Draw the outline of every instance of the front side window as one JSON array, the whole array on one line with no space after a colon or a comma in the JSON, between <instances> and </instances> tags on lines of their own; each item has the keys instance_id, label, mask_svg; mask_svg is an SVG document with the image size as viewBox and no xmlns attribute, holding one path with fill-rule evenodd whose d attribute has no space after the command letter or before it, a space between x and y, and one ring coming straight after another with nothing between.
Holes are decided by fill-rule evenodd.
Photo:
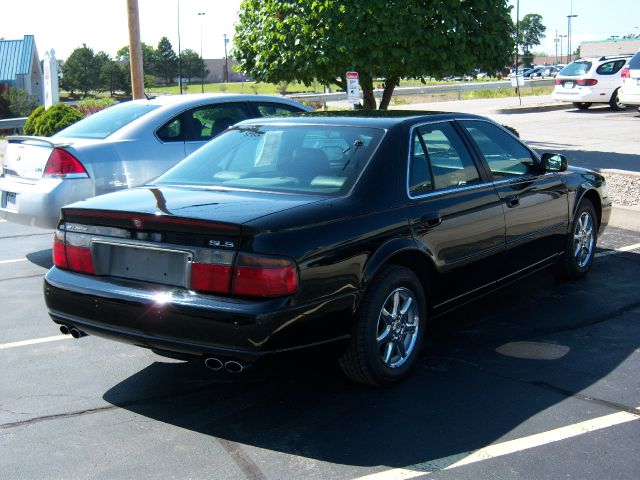
<instances>
[{"instance_id":1,"label":"front side window","mask_svg":"<svg viewBox=\"0 0 640 480\"><path fill-rule=\"evenodd\" d=\"M186 141L207 141L214 137L236 123L250 117L244 105L240 104L225 103L223 104L206 106L197 108L185 113Z\"/></svg>"},{"instance_id":2,"label":"front side window","mask_svg":"<svg viewBox=\"0 0 640 480\"><path fill-rule=\"evenodd\" d=\"M375 128L317 125L251 125L235 127L218 136L157 179L155 183L159 185L184 185L210 187L249 189L328 195L347 192L359 177L382 138L385 131Z\"/></svg>"},{"instance_id":3,"label":"front side window","mask_svg":"<svg viewBox=\"0 0 640 480\"><path fill-rule=\"evenodd\" d=\"M266 103L258 103L257 106L259 112L261 116L265 117L272 116L288 116L297 113L303 112L304 111L296 107L282 104L265 102Z\"/></svg>"},{"instance_id":4,"label":"front side window","mask_svg":"<svg viewBox=\"0 0 640 480\"><path fill-rule=\"evenodd\" d=\"M439 190L481 182L480 177L477 169L470 155L451 123L437 123L416 128L413 135L411 161L409 172L409 191L411 196L418 196L433 190Z\"/></svg>"},{"instance_id":5,"label":"front side window","mask_svg":"<svg viewBox=\"0 0 640 480\"><path fill-rule=\"evenodd\" d=\"M464 120L459 122L469 133L486 161L494 177L499 178L531 174L535 173L533 158L529 150L516 139L498 127L487 122L471 120Z\"/></svg>"}]
</instances>

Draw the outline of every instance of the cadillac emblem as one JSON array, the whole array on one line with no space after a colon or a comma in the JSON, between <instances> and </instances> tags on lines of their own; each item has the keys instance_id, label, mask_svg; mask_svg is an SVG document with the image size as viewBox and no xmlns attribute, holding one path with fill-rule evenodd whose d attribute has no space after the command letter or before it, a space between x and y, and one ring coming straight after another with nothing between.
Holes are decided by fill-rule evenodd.
<instances>
[{"instance_id":1,"label":"cadillac emblem","mask_svg":"<svg viewBox=\"0 0 640 480\"><path fill-rule=\"evenodd\" d=\"M133 218L132 220L133 224L136 229L142 229L143 227L143 221L139 218Z\"/></svg>"}]
</instances>

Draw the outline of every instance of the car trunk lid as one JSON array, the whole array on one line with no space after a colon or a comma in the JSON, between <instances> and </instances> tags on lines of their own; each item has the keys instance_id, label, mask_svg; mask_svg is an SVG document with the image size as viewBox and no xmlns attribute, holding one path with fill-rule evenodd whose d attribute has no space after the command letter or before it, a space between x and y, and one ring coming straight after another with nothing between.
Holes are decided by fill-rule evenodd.
<instances>
[{"instance_id":1,"label":"car trunk lid","mask_svg":"<svg viewBox=\"0 0 640 480\"><path fill-rule=\"evenodd\" d=\"M54 148L61 148L69 145L69 141L59 142L51 139L40 137L18 136L7 137L6 149L4 154L3 169L4 175L21 178L29 180L36 180L42 178L47 162Z\"/></svg>"}]
</instances>

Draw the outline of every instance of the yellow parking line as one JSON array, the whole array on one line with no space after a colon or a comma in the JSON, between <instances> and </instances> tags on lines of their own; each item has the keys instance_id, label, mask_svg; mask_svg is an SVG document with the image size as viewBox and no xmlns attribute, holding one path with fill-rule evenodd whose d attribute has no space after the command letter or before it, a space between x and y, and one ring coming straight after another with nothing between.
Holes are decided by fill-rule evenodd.
<instances>
[{"instance_id":1,"label":"yellow parking line","mask_svg":"<svg viewBox=\"0 0 640 480\"><path fill-rule=\"evenodd\" d=\"M73 337L69 335L54 335L56 336L44 337L35 339L13 342L12 343L0 344L0 350L32 345L63 340L73 339Z\"/></svg>"},{"instance_id":2,"label":"yellow parking line","mask_svg":"<svg viewBox=\"0 0 640 480\"><path fill-rule=\"evenodd\" d=\"M401 468L392 469L356 478L356 480L403 480L425 475L442 470L446 470L518 452L564 440L598 430L640 419L640 408L637 413L619 412L533 435L495 444L473 451L465 452Z\"/></svg>"}]
</instances>

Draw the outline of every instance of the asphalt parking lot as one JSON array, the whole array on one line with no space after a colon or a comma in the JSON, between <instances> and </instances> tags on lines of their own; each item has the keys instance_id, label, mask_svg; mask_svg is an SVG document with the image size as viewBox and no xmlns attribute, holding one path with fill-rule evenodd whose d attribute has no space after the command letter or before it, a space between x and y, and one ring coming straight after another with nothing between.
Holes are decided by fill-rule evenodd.
<instances>
[{"instance_id":1,"label":"asphalt parking lot","mask_svg":"<svg viewBox=\"0 0 640 480\"><path fill-rule=\"evenodd\" d=\"M61 334L47 316L42 293L42 277L51 265L52 232L0 221L0 360L3 368L0 386L0 479L136 478L191 479L371 478L512 479L602 478L637 479L640 471L640 295L640 231L611 227L598 241L598 257L589 276L580 282L560 283L546 270L449 314L432 326L417 372L408 381L389 389L372 389L352 384L343 378L334 363L312 352L270 360L240 376L211 372L202 366L164 359L142 349L93 337L74 340ZM539 114L509 116L529 141ZM565 141L572 151L599 152L609 147L589 136L582 148L577 138ZM551 112L559 125L572 122L571 112ZM634 138L613 152L638 157L632 153ZM632 112L625 112L624 128L640 121ZM539 137L552 144L557 138L542 132Z\"/></svg>"}]
</instances>

